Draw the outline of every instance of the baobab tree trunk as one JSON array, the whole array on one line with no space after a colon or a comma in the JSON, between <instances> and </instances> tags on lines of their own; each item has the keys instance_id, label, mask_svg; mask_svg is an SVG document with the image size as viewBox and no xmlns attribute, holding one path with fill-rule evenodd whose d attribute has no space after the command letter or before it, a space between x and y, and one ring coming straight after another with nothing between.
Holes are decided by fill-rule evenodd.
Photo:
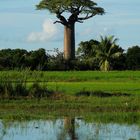
<instances>
[{"instance_id":1,"label":"baobab tree trunk","mask_svg":"<svg viewBox=\"0 0 140 140\"><path fill-rule=\"evenodd\" d=\"M71 139L72 140L78 140L77 135L76 137L75 126L75 118L71 118L67 117L64 119L64 127L67 132L69 135Z\"/></svg>"},{"instance_id":2,"label":"baobab tree trunk","mask_svg":"<svg viewBox=\"0 0 140 140\"><path fill-rule=\"evenodd\" d=\"M64 59L68 61L71 60L73 60L75 57L75 25L73 22L72 24L66 25L64 27Z\"/></svg>"}]
</instances>

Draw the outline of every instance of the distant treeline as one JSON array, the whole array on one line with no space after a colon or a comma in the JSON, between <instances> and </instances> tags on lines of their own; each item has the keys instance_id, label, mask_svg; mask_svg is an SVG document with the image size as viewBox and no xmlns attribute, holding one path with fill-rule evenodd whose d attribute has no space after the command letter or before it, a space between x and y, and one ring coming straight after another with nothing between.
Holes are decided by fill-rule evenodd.
<instances>
[{"instance_id":1,"label":"distant treeline","mask_svg":"<svg viewBox=\"0 0 140 140\"><path fill-rule=\"evenodd\" d=\"M106 54L101 52L97 51L98 42L94 40L89 40L91 41L81 42L79 46L79 47L76 52L76 56L75 60L72 60L68 62L63 59L63 53L58 51L57 48L55 54L49 54L45 49L41 48L37 50L33 51L29 51L22 49L4 49L0 50L0 70L22 70L26 69L33 70L40 70L44 71L61 70L100 70L104 66L109 63L109 69L107 69L108 70L140 70L140 47L138 46L134 46L130 48L125 52L122 48L118 46L117 49L121 52L119 56L117 57L108 57L107 54L103 57L104 56L101 56ZM102 66L101 67L101 62L102 62L105 61L104 65ZM106 63L105 57L107 57L107 61ZM96 48L95 46L96 43Z\"/></svg>"}]
</instances>

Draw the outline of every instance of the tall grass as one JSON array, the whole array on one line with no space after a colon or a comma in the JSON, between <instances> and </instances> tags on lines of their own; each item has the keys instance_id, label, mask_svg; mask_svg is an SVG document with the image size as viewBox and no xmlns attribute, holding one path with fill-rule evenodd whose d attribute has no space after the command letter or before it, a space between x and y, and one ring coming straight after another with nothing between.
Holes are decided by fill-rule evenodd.
<instances>
[{"instance_id":1,"label":"tall grass","mask_svg":"<svg viewBox=\"0 0 140 140\"><path fill-rule=\"evenodd\" d=\"M66 116L79 117L83 117L90 120L91 118L99 120L102 119L103 121L103 117L108 120L113 121L117 120L121 121L121 117L124 117L123 120L127 121L127 119L132 119L133 123L135 121L140 123L140 111L139 96L135 96L106 97L107 98L92 97L94 96L88 97L79 96L81 97L67 96L64 97L56 100L53 100L49 98L44 98L40 100L40 102L39 103L36 99L32 99L24 100L26 99L18 100L1 100L0 103L0 119L43 119L51 117L61 117Z\"/></svg>"},{"instance_id":2,"label":"tall grass","mask_svg":"<svg viewBox=\"0 0 140 140\"><path fill-rule=\"evenodd\" d=\"M28 83L25 81L19 80L21 81L12 82L9 80L5 80L7 81L1 81L0 84L0 98L5 99L12 99L24 97L31 98L37 98L39 99L43 97L47 97L51 95L52 93L53 95L53 92L48 90L47 86L43 86L38 82L37 81L33 82L30 86L26 84Z\"/></svg>"}]
</instances>

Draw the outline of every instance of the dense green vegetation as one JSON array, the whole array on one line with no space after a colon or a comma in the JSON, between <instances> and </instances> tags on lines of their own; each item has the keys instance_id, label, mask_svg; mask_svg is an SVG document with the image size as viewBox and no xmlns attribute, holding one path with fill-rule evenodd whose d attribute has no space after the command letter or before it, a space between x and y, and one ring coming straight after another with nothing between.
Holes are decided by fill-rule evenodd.
<instances>
[{"instance_id":1,"label":"dense green vegetation","mask_svg":"<svg viewBox=\"0 0 140 140\"><path fill-rule=\"evenodd\" d=\"M130 48L129 48L126 53L122 48L117 45L114 44L113 40L110 40L110 44L109 41L110 38L103 38L102 41L91 40L89 41L81 42L77 50L76 55L77 53L75 60L70 61L68 62L64 60L63 53L61 52L57 49L54 50L54 54L48 54L50 53L44 50L46 49L39 49L34 51L30 51L19 49L6 49L0 50L0 70L35 70L48 71L52 71L73 70L125 70L139 70L140 68L140 47L138 46L134 46ZM107 39L108 41L108 45L107 43L108 48L104 46L106 42ZM104 66L106 66L106 69L105 68Z\"/></svg>"},{"instance_id":2,"label":"dense green vegetation","mask_svg":"<svg viewBox=\"0 0 140 140\"><path fill-rule=\"evenodd\" d=\"M40 87L44 88L44 86L47 90L52 91L58 92L70 95L74 95L78 92L87 90L88 91L99 91L115 93L125 93L136 94L140 94L140 71L113 71L109 72L89 71L77 71L57 72L51 72L31 71L2 71L0 72L0 76L1 86L3 82L4 85L6 81L8 83L13 83L14 88L15 88L14 84L18 86L19 86L20 83L22 85L20 87L29 89L31 88L33 84L37 83Z\"/></svg>"},{"instance_id":3,"label":"dense green vegetation","mask_svg":"<svg viewBox=\"0 0 140 140\"><path fill-rule=\"evenodd\" d=\"M122 121L121 116L123 117L123 121L130 120L134 122L139 123L140 113L140 103L140 71L112 71L108 72L90 71L81 71L53 72L31 71L1 71L0 74L0 119L40 119L51 118L61 116L82 116L89 119L92 118L99 121L103 117L100 117L100 112L106 118L105 121L116 121L114 120ZM120 116L117 120L117 115Z\"/></svg>"},{"instance_id":4,"label":"dense green vegetation","mask_svg":"<svg viewBox=\"0 0 140 140\"><path fill-rule=\"evenodd\" d=\"M100 41L92 40L85 42L81 42L79 47L77 53L82 61L87 61L93 66L97 68L99 67L101 71L108 71L112 69L113 69L112 61L114 61L123 56L123 52L124 50L116 44L117 39L114 38L114 36L111 36L107 37L101 37Z\"/></svg>"},{"instance_id":5,"label":"dense green vegetation","mask_svg":"<svg viewBox=\"0 0 140 140\"><path fill-rule=\"evenodd\" d=\"M80 60L80 65L82 70L88 69L97 70L100 68L100 69L105 71L108 70L139 70L140 66L140 47L138 46L134 46L128 49L127 51L122 49L116 42L118 40L113 37L115 36L110 36L108 37L101 37L100 41L95 40L91 40L83 42L83 41L79 44L79 48L77 50L78 60Z\"/></svg>"}]
</instances>

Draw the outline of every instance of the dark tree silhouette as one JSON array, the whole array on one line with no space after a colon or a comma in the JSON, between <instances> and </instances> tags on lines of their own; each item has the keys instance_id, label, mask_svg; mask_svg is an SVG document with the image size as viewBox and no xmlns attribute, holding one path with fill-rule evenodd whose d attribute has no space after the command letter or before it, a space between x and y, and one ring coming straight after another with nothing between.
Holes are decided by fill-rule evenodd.
<instances>
[{"instance_id":1,"label":"dark tree silhouette","mask_svg":"<svg viewBox=\"0 0 140 140\"><path fill-rule=\"evenodd\" d=\"M134 46L130 48L128 48L126 55L127 60L126 58L126 60L128 69L135 70L140 70L140 47L138 46Z\"/></svg>"}]
</instances>

